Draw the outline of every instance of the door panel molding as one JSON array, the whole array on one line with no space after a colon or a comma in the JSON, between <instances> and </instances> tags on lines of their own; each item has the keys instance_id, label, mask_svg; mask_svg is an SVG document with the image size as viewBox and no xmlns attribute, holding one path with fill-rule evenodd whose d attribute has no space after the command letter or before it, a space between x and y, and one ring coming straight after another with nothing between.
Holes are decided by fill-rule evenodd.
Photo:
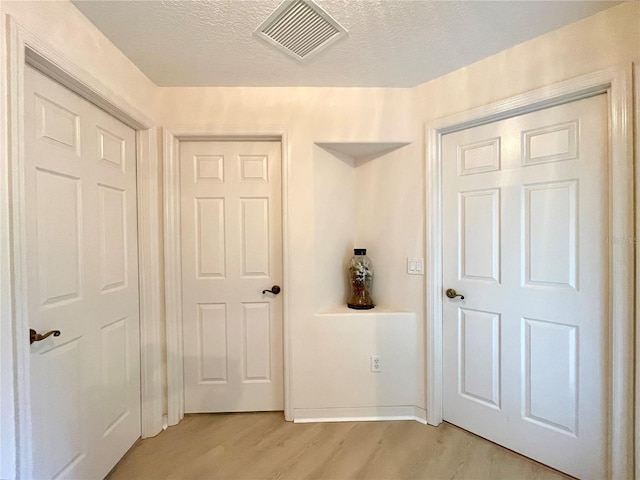
<instances>
[{"instance_id":1,"label":"door panel molding","mask_svg":"<svg viewBox=\"0 0 640 480\"><path fill-rule=\"evenodd\" d=\"M441 144L443 135L603 93L608 94L609 138L608 166L609 170L609 258L611 266L609 292L611 326L609 332L607 375L609 379L608 396L608 442L607 461L609 478L634 478L634 314L635 290L634 265L635 243L614 240L635 238L633 180L634 176L632 105L632 64L626 64L582 76L437 120L425 126L426 144L426 179L427 191L426 226L427 277L426 281L427 357L426 399L428 424L437 425L443 421L442 393L443 389L442 332L443 310L443 263L442 161Z\"/></svg>"},{"instance_id":2,"label":"door panel molding","mask_svg":"<svg viewBox=\"0 0 640 480\"><path fill-rule=\"evenodd\" d=\"M7 54L4 65L7 72L7 81L2 90L2 110L10 113L0 120L0 130L3 140L0 149L0 230L8 233L0 238L0 298L1 380L2 427L0 442L4 454L0 472L2 478L32 478L29 349L26 333L29 329L26 304L26 274L24 178L24 150L22 142L24 127L24 72L27 64L43 73L136 130L137 204L139 247L141 386L142 437L153 436L162 430L162 355L161 344L162 286L160 274L160 211L157 200L159 196L158 130L153 121L87 72L16 22L11 16L7 16ZM15 458L13 463L4 464L6 458Z\"/></svg>"},{"instance_id":3,"label":"door panel molding","mask_svg":"<svg viewBox=\"0 0 640 480\"><path fill-rule=\"evenodd\" d=\"M195 128L178 126L163 128L162 135L163 143L164 237L166 335L167 363L168 425L177 425L184 416L183 334L182 302L181 217L180 208L181 202L179 146L181 141L256 141L275 140L281 143L282 173L283 292L285 292L283 304L284 415L287 421L293 421L293 402L291 386L292 359L291 350L291 327L289 318L290 306L290 296L285 293L289 291L289 247L288 198L290 166L288 135L284 128L264 126L254 127L231 127L223 125L212 125L207 127Z\"/></svg>"}]
</instances>

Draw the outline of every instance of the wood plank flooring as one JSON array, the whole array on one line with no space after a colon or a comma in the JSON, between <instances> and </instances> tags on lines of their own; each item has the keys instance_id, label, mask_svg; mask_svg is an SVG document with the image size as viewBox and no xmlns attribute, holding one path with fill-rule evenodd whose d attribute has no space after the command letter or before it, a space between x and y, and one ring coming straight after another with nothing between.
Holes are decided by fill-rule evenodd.
<instances>
[{"instance_id":1,"label":"wood plank flooring","mask_svg":"<svg viewBox=\"0 0 640 480\"><path fill-rule=\"evenodd\" d=\"M187 415L179 425L170 428L153 438L140 441L133 447L108 476L108 480L131 479L332 479L564 479L568 477L447 423L436 428L412 421L365 422L297 424L285 421L281 412L262 413L210 414Z\"/></svg>"}]
</instances>

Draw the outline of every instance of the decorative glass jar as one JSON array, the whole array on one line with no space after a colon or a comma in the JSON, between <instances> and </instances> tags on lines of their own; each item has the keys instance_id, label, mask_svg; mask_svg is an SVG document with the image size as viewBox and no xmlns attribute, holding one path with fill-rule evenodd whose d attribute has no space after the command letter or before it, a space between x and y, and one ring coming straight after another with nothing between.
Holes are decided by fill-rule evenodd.
<instances>
[{"instance_id":1,"label":"decorative glass jar","mask_svg":"<svg viewBox=\"0 0 640 480\"><path fill-rule=\"evenodd\" d=\"M350 261L349 266L350 294L347 304L349 308L365 310L374 308L374 304L371 298L370 294L372 283L373 272L369 258L366 255L366 249L354 249L354 255Z\"/></svg>"}]
</instances>

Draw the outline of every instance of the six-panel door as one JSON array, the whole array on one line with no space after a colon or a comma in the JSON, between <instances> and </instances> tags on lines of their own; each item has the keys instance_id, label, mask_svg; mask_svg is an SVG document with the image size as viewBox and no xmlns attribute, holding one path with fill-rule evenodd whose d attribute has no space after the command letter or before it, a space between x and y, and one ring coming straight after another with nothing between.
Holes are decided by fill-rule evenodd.
<instances>
[{"instance_id":1,"label":"six-panel door","mask_svg":"<svg viewBox=\"0 0 640 480\"><path fill-rule=\"evenodd\" d=\"M30 326L40 333L59 328L61 335L32 344L30 362L34 477L39 478L103 478L140 435L140 387L136 191L135 132L103 111L28 66L25 72L25 190L28 269L28 297Z\"/></svg>"},{"instance_id":2,"label":"six-panel door","mask_svg":"<svg viewBox=\"0 0 640 480\"><path fill-rule=\"evenodd\" d=\"M466 298L444 299L444 399L444 419L560 470L582 478L604 478L606 445L606 381L608 316L607 292L609 269L607 239L607 98L602 95L445 135L442 144L444 196L443 201L443 287L454 288Z\"/></svg>"},{"instance_id":3,"label":"six-panel door","mask_svg":"<svg viewBox=\"0 0 640 480\"><path fill-rule=\"evenodd\" d=\"M183 314L185 412L219 412L283 410L282 296L263 291L282 283L281 173L280 142L180 142Z\"/></svg>"}]
</instances>

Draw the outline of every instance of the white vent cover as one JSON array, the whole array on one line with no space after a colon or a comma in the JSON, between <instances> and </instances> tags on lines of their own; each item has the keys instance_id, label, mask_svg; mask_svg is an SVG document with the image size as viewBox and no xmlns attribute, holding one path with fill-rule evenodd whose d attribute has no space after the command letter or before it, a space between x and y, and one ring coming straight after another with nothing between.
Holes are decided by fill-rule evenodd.
<instances>
[{"instance_id":1,"label":"white vent cover","mask_svg":"<svg viewBox=\"0 0 640 480\"><path fill-rule=\"evenodd\" d=\"M286 0L256 29L255 34L288 54L301 61L305 61L326 48L333 43L347 35L347 31L318 5L311 0Z\"/></svg>"}]
</instances>

